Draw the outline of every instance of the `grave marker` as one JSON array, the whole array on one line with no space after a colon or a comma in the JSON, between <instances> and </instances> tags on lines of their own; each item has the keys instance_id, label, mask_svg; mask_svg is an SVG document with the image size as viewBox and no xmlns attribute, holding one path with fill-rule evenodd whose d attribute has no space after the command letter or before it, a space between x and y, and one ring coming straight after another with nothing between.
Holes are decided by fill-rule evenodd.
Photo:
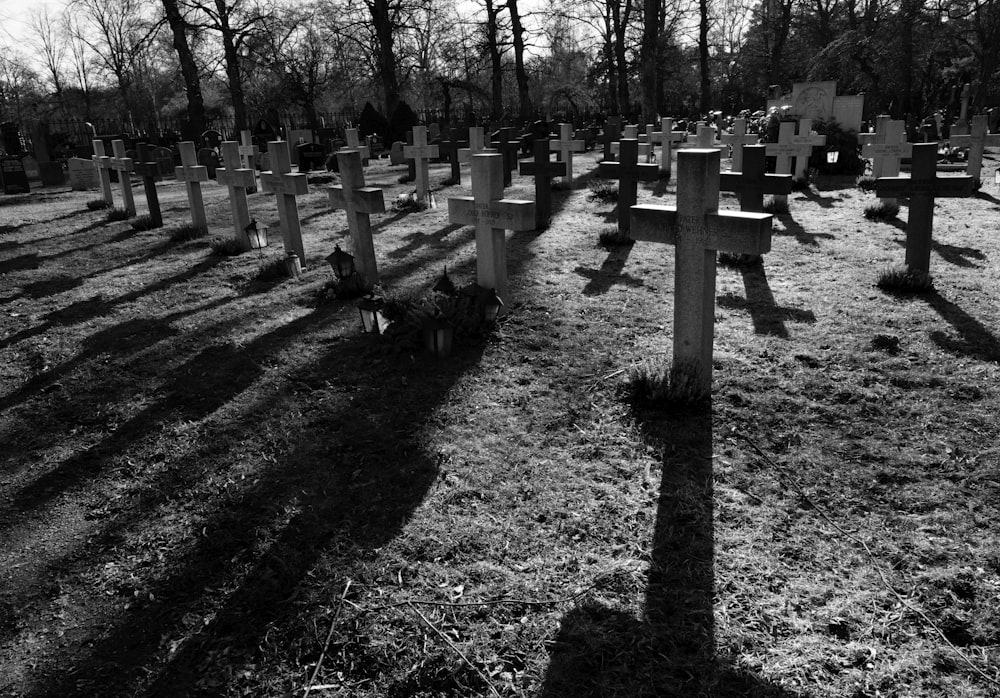
<instances>
[{"instance_id":1,"label":"grave marker","mask_svg":"<svg viewBox=\"0 0 1000 698\"><path fill-rule=\"evenodd\" d=\"M672 148L672 144L683 142L685 135L685 131L674 131L673 128L672 118L666 117L661 119L661 131L652 131L649 135L651 143L661 143L661 155L659 167L659 171L664 178L669 179L671 174Z\"/></svg>"},{"instance_id":2,"label":"grave marker","mask_svg":"<svg viewBox=\"0 0 1000 698\"><path fill-rule=\"evenodd\" d=\"M359 152L363 166L368 166L370 157L370 150L369 146L360 144L359 132L357 128L347 128L345 131L345 137L346 147L342 150L355 150Z\"/></svg>"},{"instance_id":3,"label":"grave marker","mask_svg":"<svg viewBox=\"0 0 1000 698\"><path fill-rule=\"evenodd\" d=\"M74 157L68 159L67 164L68 171L71 188L74 191L84 191L99 188L98 174L95 162L89 159Z\"/></svg>"},{"instance_id":4,"label":"grave marker","mask_svg":"<svg viewBox=\"0 0 1000 698\"><path fill-rule=\"evenodd\" d=\"M191 211L192 225L196 228L207 231L208 227L201 188L201 182L208 181L208 175L206 167L197 164L197 159L194 141L183 141L178 144L182 164L174 168L175 176L177 180L185 182Z\"/></svg>"},{"instance_id":5,"label":"grave marker","mask_svg":"<svg viewBox=\"0 0 1000 698\"><path fill-rule=\"evenodd\" d=\"M468 147L459 149L458 156L461 163L471 163L472 156L484 153L498 152L490 148L486 148L485 143L485 136L483 127L469 127L469 143Z\"/></svg>"},{"instance_id":6,"label":"grave marker","mask_svg":"<svg viewBox=\"0 0 1000 698\"><path fill-rule=\"evenodd\" d=\"M252 136L250 130L241 130L241 143L238 149L242 169L249 169L253 173L254 179L253 185L245 190L249 194L256 193L257 189L256 175L257 169L257 164L260 153L259 146L255 145L252 140Z\"/></svg>"},{"instance_id":7,"label":"grave marker","mask_svg":"<svg viewBox=\"0 0 1000 698\"><path fill-rule=\"evenodd\" d=\"M520 139L511 139L513 132L510 128L505 127L499 129L497 133L499 139L491 142L491 146L503 156L503 178L504 186L510 186L512 182L512 171L517 167L518 155L521 149L521 143Z\"/></svg>"},{"instance_id":8,"label":"grave marker","mask_svg":"<svg viewBox=\"0 0 1000 698\"><path fill-rule=\"evenodd\" d=\"M111 168L118 172L118 176L125 210L128 212L129 216L135 216L136 212L131 182L131 173L134 168L133 160L126 156L126 152L125 145L123 140L113 140L112 145L114 155L110 160Z\"/></svg>"},{"instance_id":9,"label":"grave marker","mask_svg":"<svg viewBox=\"0 0 1000 698\"><path fill-rule=\"evenodd\" d=\"M153 150L153 156L157 163L161 176L165 178L174 176L175 160L173 151L165 147L158 147Z\"/></svg>"},{"instance_id":10,"label":"grave marker","mask_svg":"<svg viewBox=\"0 0 1000 698\"><path fill-rule=\"evenodd\" d=\"M460 151L468 146L468 143L460 140L459 133L459 129L453 127L450 132L450 139L441 141L438 146L441 154L446 158L450 165L451 169L451 173L450 180L456 184L461 184Z\"/></svg>"},{"instance_id":11,"label":"grave marker","mask_svg":"<svg viewBox=\"0 0 1000 698\"><path fill-rule=\"evenodd\" d=\"M654 164L638 163L638 141L634 139L622 139L619 143L620 152L618 161L601 161L598 165L601 176L619 180L618 211L618 231L627 235L630 228L630 209L636 202L638 181L654 181L658 179L658 167Z\"/></svg>"},{"instance_id":12,"label":"grave marker","mask_svg":"<svg viewBox=\"0 0 1000 698\"><path fill-rule=\"evenodd\" d=\"M810 135L811 119L801 119L798 123L799 135L795 134L796 124L792 122L782 122L779 127L779 139L777 143L769 143L765 144L767 156L776 156L776 163L775 172L779 174L793 174L796 179L805 179L808 168L808 162L814 146L825 144L825 136ZM775 195L775 203L787 203L787 197L783 195ZM795 162L794 170L792 166L793 158Z\"/></svg>"},{"instance_id":13,"label":"grave marker","mask_svg":"<svg viewBox=\"0 0 1000 698\"><path fill-rule=\"evenodd\" d=\"M334 185L327 189L332 208L346 210L348 227L352 238L357 272L360 276L365 289L371 289L379 280L370 222L370 213L385 213L385 208L382 188L365 187L365 181L361 153L353 150L342 150L336 153L342 185Z\"/></svg>"},{"instance_id":14,"label":"grave marker","mask_svg":"<svg viewBox=\"0 0 1000 698\"><path fill-rule=\"evenodd\" d=\"M308 193L307 175L299 173L291 173L291 167L289 145L287 141L273 141L268 144L268 151L271 156L271 170L261 173L261 183L263 191L276 195L279 219L286 255L296 254L301 265L306 266L307 262L305 256L297 207L296 197Z\"/></svg>"},{"instance_id":15,"label":"grave marker","mask_svg":"<svg viewBox=\"0 0 1000 698\"><path fill-rule=\"evenodd\" d=\"M427 132L426 127L419 125L412 129L414 144L404 148L404 156L414 162L416 173L416 193L419 201L431 202L429 180L429 159L439 157L439 149L437 145L429 145L427 141Z\"/></svg>"},{"instance_id":16,"label":"grave marker","mask_svg":"<svg viewBox=\"0 0 1000 698\"><path fill-rule=\"evenodd\" d=\"M881 115L877 117L875 134L867 134L862 137L862 153L863 157L872 159L872 173L875 178L884 177L895 177L899 175L901 158L909 158L912 153L912 144L906 142L905 122L901 120L893 120L887 115ZM897 200L893 197L882 197L881 201L887 205L894 205Z\"/></svg>"},{"instance_id":17,"label":"grave marker","mask_svg":"<svg viewBox=\"0 0 1000 698\"><path fill-rule=\"evenodd\" d=\"M988 118L985 114L973 117L970 134L952 137L950 142L953 146L968 147L969 151L966 170L966 174L977 179L981 178L982 157L985 146L1000 146L1000 134L988 134Z\"/></svg>"},{"instance_id":18,"label":"grave marker","mask_svg":"<svg viewBox=\"0 0 1000 698\"><path fill-rule=\"evenodd\" d=\"M564 176L565 180L568 184L572 184L573 176L573 152L584 152L584 140L573 140L572 124L566 123L560 123L559 127L560 135L558 139L548 141L551 149L559 153L559 159L566 164L566 171Z\"/></svg>"},{"instance_id":19,"label":"grave marker","mask_svg":"<svg viewBox=\"0 0 1000 698\"><path fill-rule=\"evenodd\" d=\"M7 195L11 194L26 193L30 192L30 187L24 166L20 158L5 156L0 156L0 185L2 185L3 193Z\"/></svg>"},{"instance_id":20,"label":"grave marker","mask_svg":"<svg viewBox=\"0 0 1000 698\"><path fill-rule=\"evenodd\" d=\"M139 143L137 151L137 161L134 165L134 170L142 179L150 220L152 227L158 228L162 226L162 218L156 186L156 182L160 177L159 167L152 155L150 146L145 143Z\"/></svg>"},{"instance_id":21,"label":"grave marker","mask_svg":"<svg viewBox=\"0 0 1000 698\"><path fill-rule=\"evenodd\" d=\"M957 123L951 126L949 137L967 135L971 134L970 125L967 118L970 94L970 83L965 83L961 92L960 113ZM967 171L967 174L974 176L972 173Z\"/></svg>"},{"instance_id":22,"label":"grave marker","mask_svg":"<svg viewBox=\"0 0 1000 698\"><path fill-rule=\"evenodd\" d=\"M620 140L621 128L621 118L616 116L608 118L604 125L600 141L603 145L603 160L608 161L612 160L612 144Z\"/></svg>"},{"instance_id":23,"label":"grave marker","mask_svg":"<svg viewBox=\"0 0 1000 698\"><path fill-rule=\"evenodd\" d=\"M905 263L909 269L928 272L931 250L934 206L936 197L962 197L971 195L973 190L973 177L963 176L941 178L936 175L938 143L926 143L912 145L912 164L911 177L883 177L876 180L876 193L880 196L910 195L906 232L907 237Z\"/></svg>"},{"instance_id":24,"label":"grave marker","mask_svg":"<svg viewBox=\"0 0 1000 698\"><path fill-rule=\"evenodd\" d=\"M493 289L501 300L509 306L506 261L506 230L521 231L533 230L535 223L535 203L530 201L503 199L503 156L497 153L476 155L472 157L472 183L473 197L458 197L449 199L449 222L475 226L477 278L477 284L486 289Z\"/></svg>"},{"instance_id":25,"label":"grave marker","mask_svg":"<svg viewBox=\"0 0 1000 698\"><path fill-rule=\"evenodd\" d=\"M104 142L101 140L93 140L92 143L94 151L92 158L98 170L101 184L102 197L109 206L114 206L114 201L111 187L110 176L110 170L111 168L110 157L106 155Z\"/></svg>"},{"instance_id":26,"label":"grave marker","mask_svg":"<svg viewBox=\"0 0 1000 698\"><path fill-rule=\"evenodd\" d=\"M732 157L731 169L734 173L743 171L743 152L744 146L751 145L755 145L759 140L758 134L747 133L746 128L746 119L742 118L736 118L733 123L733 133L722 133L720 140L730 146L732 150L731 159Z\"/></svg>"},{"instance_id":27,"label":"grave marker","mask_svg":"<svg viewBox=\"0 0 1000 698\"><path fill-rule=\"evenodd\" d=\"M707 390L711 388L715 303L716 251L760 255L770 250L772 216L763 213L718 212L718 204L721 154L718 150L689 149L678 152L677 206L642 205L632 207L633 225L632 235L637 240L675 245L675 289L673 327L673 365L682 369L688 367L695 372L699 385Z\"/></svg>"},{"instance_id":28,"label":"grave marker","mask_svg":"<svg viewBox=\"0 0 1000 698\"><path fill-rule=\"evenodd\" d=\"M216 170L220 164L219 155L213 148L203 148L198 151L197 156L198 164L206 167L209 179L215 179Z\"/></svg>"},{"instance_id":29,"label":"grave marker","mask_svg":"<svg viewBox=\"0 0 1000 698\"><path fill-rule=\"evenodd\" d=\"M786 174L765 174L765 157L766 147L762 145L748 145L742 147L743 155L743 170L720 174L720 191L734 192L739 194L741 212L763 212L763 194L788 196L792 189L793 176Z\"/></svg>"},{"instance_id":30,"label":"grave marker","mask_svg":"<svg viewBox=\"0 0 1000 698\"><path fill-rule=\"evenodd\" d=\"M551 162L550 157L551 142L547 138L534 140L534 160L523 160L519 162L519 174L533 176L535 181L536 204L535 209L536 214L535 227L539 230L546 228L551 217L552 202L551 189L551 179L558 176L565 177L571 162Z\"/></svg>"},{"instance_id":31,"label":"grave marker","mask_svg":"<svg viewBox=\"0 0 1000 698\"><path fill-rule=\"evenodd\" d=\"M238 142L233 141L222 141L221 146L221 152L224 163L229 166L216 170L216 182L228 188L234 229L234 238L244 251L251 249L251 243L246 231L251 219L247 201L247 192L254 187L256 180L253 169L239 167L241 161Z\"/></svg>"}]
</instances>

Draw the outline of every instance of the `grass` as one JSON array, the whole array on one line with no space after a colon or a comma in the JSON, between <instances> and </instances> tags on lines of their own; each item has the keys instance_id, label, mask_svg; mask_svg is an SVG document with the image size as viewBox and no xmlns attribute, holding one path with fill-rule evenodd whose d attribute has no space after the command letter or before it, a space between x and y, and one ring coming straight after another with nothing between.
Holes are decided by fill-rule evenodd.
<instances>
[{"instance_id":1,"label":"grass","mask_svg":"<svg viewBox=\"0 0 1000 698\"><path fill-rule=\"evenodd\" d=\"M112 207L111 204L102 198L98 199L94 199L86 201L86 208L92 211L108 209Z\"/></svg>"},{"instance_id":2,"label":"grass","mask_svg":"<svg viewBox=\"0 0 1000 698\"><path fill-rule=\"evenodd\" d=\"M244 250L240 241L232 237L215 236L209 242L209 246L214 255L223 256L233 256L241 254Z\"/></svg>"},{"instance_id":3,"label":"grass","mask_svg":"<svg viewBox=\"0 0 1000 698\"><path fill-rule=\"evenodd\" d=\"M765 213L769 213L775 215L789 214L789 208L787 198L783 198L779 199L773 196L765 196L763 202L762 209Z\"/></svg>"},{"instance_id":4,"label":"grass","mask_svg":"<svg viewBox=\"0 0 1000 698\"><path fill-rule=\"evenodd\" d=\"M107 213L105 219L108 222L115 222L127 220L132 216L127 209L121 208L110 208Z\"/></svg>"},{"instance_id":5,"label":"grass","mask_svg":"<svg viewBox=\"0 0 1000 698\"><path fill-rule=\"evenodd\" d=\"M140 232L151 230L161 226L155 224L152 217L149 215L141 215L143 216L138 216L132 220L130 224L133 229Z\"/></svg>"},{"instance_id":6,"label":"grass","mask_svg":"<svg viewBox=\"0 0 1000 698\"><path fill-rule=\"evenodd\" d=\"M208 231L205 227L196 226L192 224L183 224L185 225L174 226L166 231L170 241L175 242L185 242L203 238L208 235Z\"/></svg>"},{"instance_id":7,"label":"grass","mask_svg":"<svg viewBox=\"0 0 1000 698\"><path fill-rule=\"evenodd\" d=\"M612 203L617 202L619 189L616 181L612 180L597 179L593 179L588 182L589 196L591 200Z\"/></svg>"},{"instance_id":8,"label":"grass","mask_svg":"<svg viewBox=\"0 0 1000 698\"><path fill-rule=\"evenodd\" d=\"M933 290L933 278L929 272L909 268L905 265L895 265L884 268L880 271L877 278L876 285L883 290L901 293L927 293Z\"/></svg>"},{"instance_id":9,"label":"grass","mask_svg":"<svg viewBox=\"0 0 1000 698\"><path fill-rule=\"evenodd\" d=\"M877 178L872 175L859 175L855 181L856 186L861 190L871 192L875 190Z\"/></svg>"},{"instance_id":10,"label":"grass","mask_svg":"<svg viewBox=\"0 0 1000 698\"><path fill-rule=\"evenodd\" d=\"M899 205L893 201L887 202L880 199L865 206L863 214L868 220L885 221L896 218L900 210Z\"/></svg>"},{"instance_id":11,"label":"grass","mask_svg":"<svg viewBox=\"0 0 1000 698\"><path fill-rule=\"evenodd\" d=\"M609 248L629 246L635 243L627 231L621 231L617 225L604 227L600 232L598 238L599 244L604 247Z\"/></svg>"},{"instance_id":12,"label":"grass","mask_svg":"<svg viewBox=\"0 0 1000 698\"><path fill-rule=\"evenodd\" d=\"M695 362L684 362L676 364L651 360L646 360L629 368L623 387L628 400L641 406L662 409L691 409L706 405L709 401L710 393L705 384L700 366Z\"/></svg>"}]
</instances>

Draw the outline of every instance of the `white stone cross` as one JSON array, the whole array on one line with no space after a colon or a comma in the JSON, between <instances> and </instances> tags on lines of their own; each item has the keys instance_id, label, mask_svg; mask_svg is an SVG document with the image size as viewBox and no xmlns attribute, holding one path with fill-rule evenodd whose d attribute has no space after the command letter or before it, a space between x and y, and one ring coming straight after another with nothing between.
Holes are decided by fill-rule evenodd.
<instances>
[{"instance_id":1,"label":"white stone cross","mask_svg":"<svg viewBox=\"0 0 1000 698\"><path fill-rule=\"evenodd\" d=\"M950 140L951 145L968 147L969 151L966 170L966 174L975 178L979 179L981 175L982 159L984 147L989 146L1000 146L1000 134L988 134L988 117L984 115L978 115L973 117L970 134L968 135L953 136Z\"/></svg>"},{"instance_id":2,"label":"white stone cross","mask_svg":"<svg viewBox=\"0 0 1000 698\"><path fill-rule=\"evenodd\" d=\"M207 231L207 221L201 189L201 182L205 182L209 179L207 167L198 164L194 141L181 141L178 145L182 165L175 167L175 176L178 181L184 181L186 185L193 227Z\"/></svg>"},{"instance_id":3,"label":"white stone cross","mask_svg":"<svg viewBox=\"0 0 1000 698\"><path fill-rule=\"evenodd\" d=\"M247 200L247 194L256 184L255 174L252 169L241 167L240 146L236 141L223 141L220 147L223 160L226 167L217 169L216 174L217 183L228 187L234 230L234 237L244 251L251 249L251 244L245 228L251 223Z\"/></svg>"},{"instance_id":4,"label":"white stone cross","mask_svg":"<svg viewBox=\"0 0 1000 698\"><path fill-rule=\"evenodd\" d=\"M102 197L109 206L113 206L114 202L110 179L111 159L105 152L104 142L96 139L92 141L94 152L92 159L98 169L101 185Z\"/></svg>"},{"instance_id":5,"label":"white stone cross","mask_svg":"<svg viewBox=\"0 0 1000 698\"><path fill-rule=\"evenodd\" d=\"M632 207L632 237L636 240L671 244L675 245L673 344L673 367L693 371L698 385L706 389L711 387L715 305L716 251L722 251L740 254L762 255L770 250L772 216L760 213L718 212L721 154L716 149L686 149L678 152L677 206L639 205Z\"/></svg>"},{"instance_id":6,"label":"white stone cross","mask_svg":"<svg viewBox=\"0 0 1000 698\"><path fill-rule=\"evenodd\" d=\"M413 145L404 146L403 151L404 157L415 161L416 177L416 193L419 201L428 201L430 190L429 183L429 159L439 157L439 149L437 145L427 145L427 127L422 125L413 126Z\"/></svg>"},{"instance_id":7,"label":"white stone cross","mask_svg":"<svg viewBox=\"0 0 1000 698\"><path fill-rule=\"evenodd\" d=\"M912 145L906 141L905 122L901 120L893 120L887 115L881 115L877 117L875 133L861 136L863 157L872 159L872 173L874 177L895 177L899 175L901 158L909 158L912 153ZM897 203L895 197L882 197L882 202L888 205Z\"/></svg>"},{"instance_id":8,"label":"white stone cross","mask_svg":"<svg viewBox=\"0 0 1000 698\"><path fill-rule=\"evenodd\" d=\"M345 139L347 146L341 150L355 150L359 152L363 166L367 166L370 158L370 150L369 146L360 144L359 132L357 128L347 128L345 131Z\"/></svg>"},{"instance_id":9,"label":"white stone cross","mask_svg":"<svg viewBox=\"0 0 1000 698\"><path fill-rule=\"evenodd\" d=\"M366 290L370 290L378 281L378 273L370 222L370 213L385 213L383 192L380 188L366 187L361 152L353 150L340 150L337 155L341 185L333 185L327 189L332 209L342 209L346 211L348 227L353 241L356 269Z\"/></svg>"},{"instance_id":10,"label":"white stone cross","mask_svg":"<svg viewBox=\"0 0 1000 698\"><path fill-rule=\"evenodd\" d=\"M260 153L259 147L253 143L250 130L241 130L241 142L238 149L242 169L249 169L253 175L253 182L252 186L246 189L246 193L255 193L257 189L256 175L258 158Z\"/></svg>"},{"instance_id":11,"label":"white stone cross","mask_svg":"<svg viewBox=\"0 0 1000 698\"><path fill-rule=\"evenodd\" d=\"M779 127L779 139L777 143L766 143L766 154L770 156L776 156L775 174L793 174L794 178L800 180L805 178L808 168L808 162L814 146L825 144L825 136L818 136L810 134L812 119L801 119L798 123L799 135L795 134L796 124L792 122L782 122ZM777 204L787 203L787 197L783 195L775 195L774 199ZM793 158L795 162L794 170L792 166Z\"/></svg>"},{"instance_id":12,"label":"white stone cross","mask_svg":"<svg viewBox=\"0 0 1000 698\"><path fill-rule=\"evenodd\" d=\"M736 172L742 172L743 168L743 147L746 145L755 145L759 140L759 134L747 133L747 123L745 118L736 118L733 123L733 133L724 133L720 136L720 140L730 146L732 150L731 159L732 157L731 171Z\"/></svg>"},{"instance_id":13,"label":"white stone cross","mask_svg":"<svg viewBox=\"0 0 1000 698\"><path fill-rule=\"evenodd\" d=\"M699 124L697 128L696 140L694 146L695 148L700 149L714 148L723 149L728 149L728 145L716 140L716 127L705 124Z\"/></svg>"},{"instance_id":14,"label":"white stone cross","mask_svg":"<svg viewBox=\"0 0 1000 698\"><path fill-rule=\"evenodd\" d=\"M648 141L641 142L639 138L638 125L625 125L621 139L611 144L611 153L618 155L620 152L620 140L629 139L637 141L638 162L645 164L649 162L652 149L652 144Z\"/></svg>"},{"instance_id":15,"label":"white stone cross","mask_svg":"<svg viewBox=\"0 0 1000 698\"><path fill-rule=\"evenodd\" d=\"M566 174L564 178L566 182L571 184L573 179L573 152L584 152L585 144L583 140L574 140L573 137L572 125L568 123L559 123L560 135L559 139L550 140L549 144L550 150L559 152L559 160L566 163Z\"/></svg>"},{"instance_id":16,"label":"white stone cross","mask_svg":"<svg viewBox=\"0 0 1000 698\"><path fill-rule=\"evenodd\" d=\"M509 304L507 277L506 230L525 231L535 229L535 202L503 198L503 156L497 152L472 156L472 183L473 197L459 197L449 199L449 222L475 226L477 279L477 284L486 289L493 289L502 301Z\"/></svg>"},{"instance_id":17,"label":"white stone cross","mask_svg":"<svg viewBox=\"0 0 1000 698\"><path fill-rule=\"evenodd\" d=\"M672 118L666 117L661 118L661 130L649 133L650 143L661 143L661 157L659 167L659 173L669 179L672 167L672 144L682 142L685 137L685 131L673 131Z\"/></svg>"},{"instance_id":18,"label":"white stone cross","mask_svg":"<svg viewBox=\"0 0 1000 698\"><path fill-rule=\"evenodd\" d=\"M460 163L471 163L472 156L484 153L498 152L485 146L485 136L483 127L469 127L469 147L459 149L458 154Z\"/></svg>"},{"instance_id":19,"label":"white stone cross","mask_svg":"<svg viewBox=\"0 0 1000 698\"><path fill-rule=\"evenodd\" d=\"M262 190L276 195L279 223L283 237L285 254L295 253L303 267L307 264L302 239L296 197L308 193L307 175L302 173L291 173L291 167L289 146L287 141L268 142L271 170L261 173Z\"/></svg>"},{"instance_id":20,"label":"white stone cross","mask_svg":"<svg viewBox=\"0 0 1000 698\"><path fill-rule=\"evenodd\" d=\"M131 216L135 216L136 212L131 181L131 173L134 169L134 163L132 158L126 157L126 148L123 140L117 139L112 141L113 156L110 160L111 169L117 170L125 210Z\"/></svg>"}]
</instances>

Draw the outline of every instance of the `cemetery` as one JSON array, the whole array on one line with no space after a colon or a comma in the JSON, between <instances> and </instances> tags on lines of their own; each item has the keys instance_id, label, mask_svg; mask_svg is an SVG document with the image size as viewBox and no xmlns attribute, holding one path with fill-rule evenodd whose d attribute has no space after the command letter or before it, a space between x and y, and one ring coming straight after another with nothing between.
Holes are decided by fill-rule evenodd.
<instances>
[{"instance_id":1,"label":"cemetery","mask_svg":"<svg viewBox=\"0 0 1000 698\"><path fill-rule=\"evenodd\" d=\"M445 109L371 106L307 125L274 107L175 133L87 124L68 143L47 127L0 123L0 473L0 697L101 696L482 696L916 697L1000 695L1000 258L1000 141L977 84L953 86L935 139L847 79L806 82L791 74L733 108L573 109L536 89L536 110L461 111L449 100L486 99L464 81L449 84Z\"/></svg>"}]
</instances>

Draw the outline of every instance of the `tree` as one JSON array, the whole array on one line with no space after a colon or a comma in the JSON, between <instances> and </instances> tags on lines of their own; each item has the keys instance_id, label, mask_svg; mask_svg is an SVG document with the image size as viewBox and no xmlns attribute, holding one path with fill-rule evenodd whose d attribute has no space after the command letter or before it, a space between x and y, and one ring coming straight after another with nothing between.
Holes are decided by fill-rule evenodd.
<instances>
[{"instance_id":1,"label":"tree","mask_svg":"<svg viewBox=\"0 0 1000 698\"><path fill-rule=\"evenodd\" d=\"M525 120L531 118L532 110L527 74L525 70L525 63L524 58L525 52L524 29L516 0L507 0L507 7L511 20L515 65L515 75L518 91L520 117Z\"/></svg>"},{"instance_id":2,"label":"tree","mask_svg":"<svg viewBox=\"0 0 1000 698\"><path fill-rule=\"evenodd\" d=\"M164 10L167 23L171 31L173 47L177 54L184 83L187 100L187 125L191 132L185 136L194 138L204 132L206 126L204 101L201 89L199 70L187 38L189 27L182 15L178 0L161 0Z\"/></svg>"},{"instance_id":3,"label":"tree","mask_svg":"<svg viewBox=\"0 0 1000 698\"><path fill-rule=\"evenodd\" d=\"M66 56L67 46L60 30L58 16L51 14L48 7L44 6L32 8L30 16L29 28L33 35L30 44L35 50L36 55L41 57L58 106L65 112L64 93L64 67Z\"/></svg>"}]
</instances>

